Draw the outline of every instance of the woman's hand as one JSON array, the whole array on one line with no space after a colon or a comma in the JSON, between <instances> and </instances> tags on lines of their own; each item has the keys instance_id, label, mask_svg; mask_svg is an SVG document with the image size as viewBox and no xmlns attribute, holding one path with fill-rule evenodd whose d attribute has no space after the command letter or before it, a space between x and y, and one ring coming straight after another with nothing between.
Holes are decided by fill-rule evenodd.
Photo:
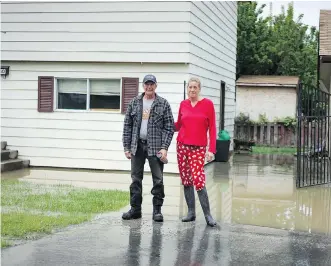
<instances>
[{"instance_id":1,"label":"woman's hand","mask_svg":"<svg viewBox=\"0 0 331 266\"><path fill-rule=\"evenodd\" d=\"M209 162L213 160L214 156L214 154L213 153L208 151L206 154L207 161Z\"/></svg>"}]
</instances>

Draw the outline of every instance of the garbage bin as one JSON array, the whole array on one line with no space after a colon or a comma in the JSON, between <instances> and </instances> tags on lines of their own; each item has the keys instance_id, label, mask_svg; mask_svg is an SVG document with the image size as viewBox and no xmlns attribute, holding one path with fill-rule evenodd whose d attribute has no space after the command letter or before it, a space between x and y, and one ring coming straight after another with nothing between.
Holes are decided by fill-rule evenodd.
<instances>
[{"instance_id":1,"label":"garbage bin","mask_svg":"<svg viewBox=\"0 0 331 266\"><path fill-rule=\"evenodd\" d=\"M216 140L216 147L215 162L226 162L229 160L229 156L230 140Z\"/></svg>"}]
</instances>

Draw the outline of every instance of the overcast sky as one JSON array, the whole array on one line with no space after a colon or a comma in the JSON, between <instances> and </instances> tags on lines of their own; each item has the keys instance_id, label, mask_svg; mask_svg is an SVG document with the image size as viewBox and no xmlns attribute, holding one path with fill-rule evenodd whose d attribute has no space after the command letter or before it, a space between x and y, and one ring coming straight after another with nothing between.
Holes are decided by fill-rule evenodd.
<instances>
[{"instance_id":1,"label":"overcast sky","mask_svg":"<svg viewBox=\"0 0 331 266\"><path fill-rule=\"evenodd\" d=\"M272 5L273 14L275 15L281 13L281 5L285 5L285 11L289 3L293 2L294 8L294 15L296 20L299 14L304 14L304 16L302 20L303 23L308 25L313 26L319 27L319 14L321 9L327 9L331 10L331 1L256 1L260 4L259 5L263 4L267 4L267 5L264 9L265 13L266 11L268 16L269 12L269 3L272 2L273 6Z\"/></svg>"}]
</instances>

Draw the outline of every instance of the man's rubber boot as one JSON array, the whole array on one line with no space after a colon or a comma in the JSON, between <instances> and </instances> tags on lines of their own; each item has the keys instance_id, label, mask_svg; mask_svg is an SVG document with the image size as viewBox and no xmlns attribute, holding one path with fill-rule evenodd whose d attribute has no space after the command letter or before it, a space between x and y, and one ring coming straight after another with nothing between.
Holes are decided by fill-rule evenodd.
<instances>
[{"instance_id":1,"label":"man's rubber boot","mask_svg":"<svg viewBox=\"0 0 331 266\"><path fill-rule=\"evenodd\" d=\"M163 216L161 212L161 206L154 206L153 209L153 220L156 222L163 222Z\"/></svg>"},{"instance_id":2,"label":"man's rubber boot","mask_svg":"<svg viewBox=\"0 0 331 266\"><path fill-rule=\"evenodd\" d=\"M135 208L131 207L131 208L128 212L124 213L123 212L122 218L123 220L127 220L138 219L142 217L141 208Z\"/></svg>"},{"instance_id":3,"label":"man's rubber boot","mask_svg":"<svg viewBox=\"0 0 331 266\"><path fill-rule=\"evenodd\" d=\"M185 198L188 208L188 212L186 217L182 218L182 222L188 222L195 221L196 217L195 206L195 202L194 187L192 186L184 186L184 192Z\"/></svg>"},{"instance_id":4,"label":"man's rubber boot","mask_svg":"<svg viewBox=\"0 0 331 266\"><path fill-rule=\"evenodd\" d=\"M203 189L198 191L198 195L201 206L204 213L205 218L207 225L211 226L212 227L216 226L216 223L212 217L210 213L210 209L209 200L206 188L205 186Z\"/></svg>"}]
</instances>

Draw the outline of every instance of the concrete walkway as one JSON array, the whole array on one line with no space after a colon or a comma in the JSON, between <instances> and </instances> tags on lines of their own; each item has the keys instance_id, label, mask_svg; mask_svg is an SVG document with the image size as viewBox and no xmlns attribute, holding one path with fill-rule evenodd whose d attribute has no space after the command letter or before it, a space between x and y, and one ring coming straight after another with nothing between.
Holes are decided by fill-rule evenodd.
<instances>
[{"instance_id":1,"label":"concrete walkway","mask_svg":"<svg viewBox=\"0 0 331 266\"><path fill-rule=\"evenodd\" d=\"M294 265L331 265L331 240L321 236L291 233L283 230L258 227L236 225L236 226L223 225L219 228L207 228L203 222L183 224L176 221L167 221L162 224L156 224L145 218L136 221L122 222L117 215L102 218L85 225L77 226L33 242L7 249L2 252L2 265L126 265L130 266L147 265L176 265L180 266L189 265Z\"/></svg>"},{"instance_id":2,"label":"concrete walkway","mask_svg":"<svg viewBox=\"0 0 331 266\"><path fill-rule=\"evenodd\" d=\"M163 212L165 219L164 224L152 223L151 218L152 208L150 191L152 182L150 175L145 175L144 186L143 219L134 221L124 221L120 220L121 212L101 215L91 222L82 225L70 227L53 235L2 251L2 265L184 265L331 265L331 187L323 186L296 190L294 180L295 170L293 157L261 156L252 156L240 155L235 157L228 163L213 163L206 166L207 178L207 187L210 197L212 213L219 223L218 228L206 228L201 208L197 200L198 220L194 223L181 223L179 220L186 211L182 189L176 175L165 176L166 196ZM129 190L130 176L125 173L74 171L58 171L47 169L30 169L5 175L1 178L23 178L33 182L54 184L64 183L87 187Z\"/></svg>"}]
</instances>

